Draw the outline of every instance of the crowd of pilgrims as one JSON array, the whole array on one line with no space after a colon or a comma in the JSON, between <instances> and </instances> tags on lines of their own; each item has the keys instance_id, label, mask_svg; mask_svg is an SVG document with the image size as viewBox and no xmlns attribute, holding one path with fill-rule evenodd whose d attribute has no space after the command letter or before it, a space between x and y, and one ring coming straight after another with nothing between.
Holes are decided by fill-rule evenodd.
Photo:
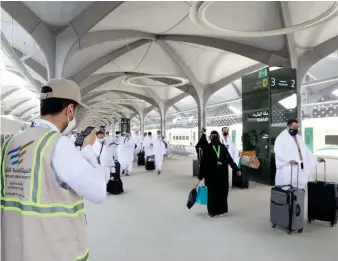
<instances>
[{"instance_id":1,"label":"crowd of pilgrims","mask_svg":"<svg viewBox=\"0 0 338 261\"><path fill-rule=\"evenodd\" d=\"M119 162L122 175L129 176L133 170L133 161L141 151L145 158L146 159L149 155L154 157L156 169L158 174L161 174L163 158L166 152L167 145L165 140L160 131L157 131L157 135L153 137L152 132L144 133L143 137L138 135L132 136L130 131L126 131L123 136L119 131L116 131L115 136L111 136L108 131L105 133L100 130L96 132L96 140L93 146L94 153L98 158L100 165L111 167L111 173L115 173L115 166L116 162ZM77 133L71 136L71 140L75 141Z\"/></svg>"}]
</instances>

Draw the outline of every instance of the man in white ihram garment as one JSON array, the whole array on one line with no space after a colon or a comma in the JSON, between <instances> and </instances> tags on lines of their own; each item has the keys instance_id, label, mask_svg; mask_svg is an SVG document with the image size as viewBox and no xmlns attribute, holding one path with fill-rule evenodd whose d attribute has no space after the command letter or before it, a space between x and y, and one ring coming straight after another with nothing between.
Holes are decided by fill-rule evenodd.
<instances>
[{"instance_id":1,"label":"man in white ihram garment","mask_svg":"<svg viewBox=\"0 0 338 261\"><path fill-rule=\"evenodd\" d=\"M118 161L118 157L117 150L119 144L120 144L122 137L120 136L120 132L118 131L116 131L116 134L114 138L113 136L112 143L110 143L111 149L112 149L113 157L114 160Z\"/></svg>"},{"instance_id":2,"label":"man in white ihram garment","mask_svg":"<svg viewBox=\"0 0 338 261\"><path fill-rule=\"evenodd\" d=\"M294 119L290 119L287 124L287 128L278 135L275 142L274 149L276 161L276 170L275 185L290 185L291 181L291 167L293 175L292 180L292 184L295 188L297 185L297 170L299 167L298 187L302 189L306 189L309 176L311 172L316 166L316 162L324 162L325 160L321 158L317 158L306 146L302 138L298 133L299 125L298 121Z\"/></svg>"},{"instance_id":3,"label":"man in white ihram garment","mask_svg":"<svg viewBox=\"0 0 338 261\"><path fill-rule=\"evenodd\" d=\"M239 161L239 152L236 147L232 140L229 136L229 128L227 127L223 127L222 130L222 134L220 138L221 143L228 149L230 155L235 163L238 165Z\"/></svg>"},{"instance_id":4,"label":"man in white ihram garment","mask_svg":"<svg viewBox=\"0 0 338 261\"><path fill-rule=\"evenodd\" d=\"M122 174L124 174L128 177L130 173L131 175L132 170L134 155L135 144L133 139L132 139L130 131L126 131L125 135L121 140L119 145L117 149L118 157L119 162L121 166Z\"/></svg>"},{"instance_id":5,"label":"man in white ihram garment","mask_svg":"<svg viewBox=\"0 0 338 261\"><path fill-rule=\"evenodd\" d=\"M157 131L157 138L156 136L153 140L153 152L155 156L155 165L159 176L161 173L163 159L165 152L166 148L165 141L161 134L161 131Z\"/></svg>"},{"instance_id":6,"label":"man in white ihram garment","mask_svg":"<svg viewBox=\"0 0 338 261\"><path fill-rule=\"evenodd\" d=\"M135 132L135 136L133 138L135 145L137 146L135 150L134 151L134 159L137 158L138 153L141 151L142 136L139 135L139 132Z\"/></svg>"},{"instance_id":7,"label":"man in white ihram garment","mask_svg":"<svg viewBox=\"0 0 338 261\"><path fill-rule=\"evenodd\" d=\"M148 136L144 138L144 142L143 143L145 154L145 158L148 158L146 157L150 156L154 155L153 150L153 141L152 132L148 132Z\"/></svg>"},{"instance_id":8,"label":"man in white ihram garment","mask_svg":"<svg viewBox=\"0 0 338 261\"><path fill-rule=\"evenodd\" d=\"M96 134L96 140L93 145L93 147L92 145L93 151L98 160L98 164L102 166L106 166L110 167L110 171L112 174L113 170L112 169L114 166L115 165L110 151L108 146L107 145L107 139L102 131L97 131Z\"/></svg>"},{"instance_id":9,"label":"man in white ihram garment","mask_svg":"<svg viewBox=\"0 0 338 261\"><path fill-rule=\"evenodd\" d=\"M110 136L109 132L106 132L105 134L104 141L105 141L104 143L107 148L107 152L111 157L113 160L113 148L111 144L113 144L114 138L111 136Z\"/></svg>"},{"instance_id":10,"label":"man in white ihram garment","mask_svg":"<svg viewBox=\"0 0 338 261\"><path fill-rule=\"evenodd\" d=\"M222 134L220 138L221 143L227 148L229 153L233 160L237 165L238 167L239 161L239 152L236 147L232 140L229 136L229 128L227 127L223 127L222 130ZM232 175L229 175L229 181L231 184L232 180ZM232 168L231 171L230 173L232 173Z\"/></svg>"}]
</instances>

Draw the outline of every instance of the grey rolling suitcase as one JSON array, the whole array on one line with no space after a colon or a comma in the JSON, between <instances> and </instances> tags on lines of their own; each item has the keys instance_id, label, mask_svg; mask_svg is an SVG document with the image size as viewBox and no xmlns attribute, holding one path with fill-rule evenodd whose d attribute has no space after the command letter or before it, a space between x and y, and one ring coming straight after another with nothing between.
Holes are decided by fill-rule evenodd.
<instances>
[{"instance_id":1,"label":"grey rolling suitcase","mask_svg":"<svg viewBox=\"0 0 338 261\"><path fill-rule=\"evenodd\" d=\"M298 233L302 233L304 226L304 205L305 191L298 188L299 169L299 165L297 163L297 188L290 185L276 186L271 189L270 215L270 218L273 228L278 227L287 230L288 234L292 234L293 231L298 231ZM291 169L291 183L292 185L292 167Z\"/></svg>"}]
</instances>

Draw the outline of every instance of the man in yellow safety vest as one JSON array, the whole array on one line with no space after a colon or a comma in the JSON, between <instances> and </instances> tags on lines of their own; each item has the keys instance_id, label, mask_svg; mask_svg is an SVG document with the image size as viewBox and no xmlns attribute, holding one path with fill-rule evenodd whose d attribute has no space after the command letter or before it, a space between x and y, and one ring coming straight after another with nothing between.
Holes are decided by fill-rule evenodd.
<instances>
[{"instance_id":1,"label":"man in yellow safety vest","mask_svg":"<svg viewBox=\"0 0 338 261\"><path fill-rule=\"evenodd\" d=\"M85 140L81 151L77 150L72 142L66 135L70 133L76 124L75 116L80 106L82 106L80 88L75 82L64 79L52 79L41 88L40 109L41 118L33 122L31 127L4 142L1 157L1 229L2 261L83 261L88 260L89 254L86 241L86 220L84 210L84 198L95 203L101 203L106 197L106 185L109 179L109 167L104 164L98 165L95 155L91 147L95 140L95 133L90 134Z\"/></svg>"}]
</instances>

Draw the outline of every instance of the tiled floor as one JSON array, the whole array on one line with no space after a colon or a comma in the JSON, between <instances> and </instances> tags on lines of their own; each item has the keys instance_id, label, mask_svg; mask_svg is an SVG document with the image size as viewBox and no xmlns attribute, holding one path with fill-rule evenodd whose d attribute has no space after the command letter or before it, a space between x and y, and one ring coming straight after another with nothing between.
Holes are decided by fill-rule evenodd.
<instances>
[{"instance_id":1,"label":"tiled floor","mask_svg":"<svg viewBox=\"0 0 338 261\"><path fill-rule=\"evenodd\" d=\"M98 205L87 203L88 226L91 255L90 261L220 261L247 261L251 260L260 261L333 261L338 260L338 228L331 228L325 223L316 222L310 225L306 224L303 234L294 234L290 236L280 230L271 228L269 217L269 203L270 187L252 184L250 190L232 190L229 197L230 213L226 218L212 219L208 217L205 207L196 205L189 211L185 206L188 194L197 181L191 177L192 169L191 159L166 159L162 176L158 176L153 172L146 172L141 168L136 168L133 176L123 178L126 193L118 196L109 196L105 203Z\"/></svg>"}]
</instances>

